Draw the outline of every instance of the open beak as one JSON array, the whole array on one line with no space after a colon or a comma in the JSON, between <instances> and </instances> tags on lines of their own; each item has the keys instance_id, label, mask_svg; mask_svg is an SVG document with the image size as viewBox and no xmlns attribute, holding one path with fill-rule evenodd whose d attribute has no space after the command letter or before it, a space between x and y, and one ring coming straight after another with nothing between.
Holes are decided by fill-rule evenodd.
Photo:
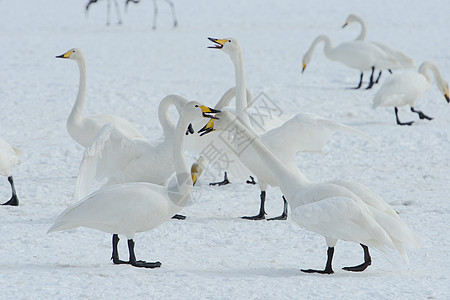
<instances>
[{"instance_id":1,"label":"open beak","mask_svg":"<svg viewBox=\"0 0 450 300\"><path fill-rule=\"evenodd\" d=\"M70 57L72 53L72 51L70 50L65 53L61 55L55 57L58 58L66 58L66 59L70 58Z\"/></svg>"},{"instance_id":2,"label":"open beak","mask_svg":"<svg viewBox=\"0 0 450 300\"><path fill-rule=\"evenodd\" d=\"M192 124L190 123L187 129L185 134L187 135L192 134L194 134L194 130Z\"/></svg>"},{"instance_id":3,"label":"open beak","mask_svg":"<svg viewBox=\"0 0 450 300\"><path fill-rule=\"evenodd\" d=\"M199 135L202 136L211 132L215 130L214 127L215 119L219 119L217 118L213 119L210 119L206 125L201 129L197 132L202 134Z\"/></svg>"},{"instance_id":4,"label":"open beak","mask_svg":"<svg viewBox=\"0 0 450 300\"><path fill-rule=\"evenodd\" d=\"M306 65L303 61L303 65L302 72L303 73L306 68Z\"/></svg>"},{"instance_id":5,"label":"open beak","mask_svg":"<svg viewBox=\"0 0 450 300\"><path fill-rule=\"evenodd\" d=\"M449 90L447 90L447 92L444 96L448 103L450 103L450 99Z\"/></svg>"},{"instance_id":6,"label":"open beak","mask_svg":"<svg viewBox=\"0 0 450 300\"><path fill-rule=\"evenodd\" d=\"M226 39L221 39L209 38L208 36L208 39L214 43L216 44L214 46L210 46L207 48L218 49L222 49L224 45L228 40Z\"/></svg>"},{"instance_id":7,"label":"open beak","mask_svg":"<svg viewBox=\"0 0 450 300\"><path fill-rule=\"evenodd\" d=\"M216 117L208 114L213 113L218 113L222 112L220 110L216 110L203 105L199 106L198 106L202 111L203 117L213 119L219 119Z\"/></svg>"}]
</instances>

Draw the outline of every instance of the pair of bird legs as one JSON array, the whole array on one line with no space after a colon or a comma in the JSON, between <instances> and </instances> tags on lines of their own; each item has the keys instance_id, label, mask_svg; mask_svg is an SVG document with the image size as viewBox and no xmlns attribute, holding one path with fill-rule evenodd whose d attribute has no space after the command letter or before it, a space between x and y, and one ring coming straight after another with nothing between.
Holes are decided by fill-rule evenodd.
<instances>
[{"instance_id":1,"label":"pair of bird legs","mask_svg":"<svg viewBox=\"0 0 450 300\"><path fill-rule=\"evenodd\" d=\"M373 65L372 70L372 72L370 78L369 84L366 88L366 89L370 89L374 86L373 85L378 83L382 73L382 71L380 71L376 80L375 81L373 80L374 78L375 67ZM361 88L363 79L363 72L361 72L360 79L360 81L357 87L356 87L352 89L357 89ZM392 75L392 72L389 68L388 70Z\"/></svg>"},{"instance_id":2,"label":"pair of bird legs","mask_svg":"<svg viewBox=\"0 0 450 300\"><path fill-rule=\"evenodd\" d=\"M12 196L9 201L6 202L1 205L19 206L19 201L17 197L14 185L13 177L9 175L8 180L11 186L12 192Z\"/></svg>"},{"instance_id":3,"label":"pair of bird legs","mask_svg":"<svg viewBox=\"0 0 450 300\"><path fill-rule=\"evenodd\" d=\"M261 191L260 198L260 213L254 216L245 216L241 217L242 219L251 220L261 220L265 219L266 212L265 211L265 203L266 193L265 191ZM281 215L277 217L267 219L268 221L275 220L285 220L287 219L288 211L288 205L286 200L284 196L282 196L284 204L283 211L282 215ZM208 184L215 187L215 185L222 186L230 183L227 176L227 172L224 172L224 180L220 182L216 182ZM256 183L251 175L250 177L251 180L247 180L246 183L255 185Z\"/></svg>"},{"instance_id":4,"label":"pair of bird legs","mask_svg":"<svg viewBox=\"0 0 450 300\"><path fill-rule=\"evenodd\" d=\"M327 254L327 260L326 265L324 270L306 269L301 269L302 272L309 273L329 274L333 274L334 272L332 268L332 262L334 251L334 247L328 247ZM362 247L364 251L364 262L361 264L356 266L350 267L344 267L341 269L348 271L356 272L360 272L364 271L367 267L371 265L371 256L370 256L368 247L366 245L360 244Z\"/></svg>"},{"instance_id":5,"label":"pair of bird legs","mask_svg":"<svg viewBox=\"0 0 450 300\"><path fill-rule=\"evenodd\" d=\"M411 111L418 114L420 119L424 119L431 120L434 119L426 115L422 112L414 109L414 107L410 107ZM399 108L395 107L395 111L396 119L398 125L406 125L410 126L415 121L406 122L402 122L399 120L398 113L398 109Z\"/></svg>"},{"instance_id":6,"label":"pair of bird legs","mask_svg":"<svg viewBox=\"0 0 450 300\"><path fill-rule=\"evenodd\" d=\"M140 260L138 262L136 259L134 248L135 243L133 239L128 239L129 261L123 261L119 259L118 248L118 243L120 239L119 240L118 234L113 234L112 241L112 259L114 264L129 264L135 267L150 268L157 268L161 266L161 264L159 261L155 262L148 262Z\"/></svg>"}]
</instances>

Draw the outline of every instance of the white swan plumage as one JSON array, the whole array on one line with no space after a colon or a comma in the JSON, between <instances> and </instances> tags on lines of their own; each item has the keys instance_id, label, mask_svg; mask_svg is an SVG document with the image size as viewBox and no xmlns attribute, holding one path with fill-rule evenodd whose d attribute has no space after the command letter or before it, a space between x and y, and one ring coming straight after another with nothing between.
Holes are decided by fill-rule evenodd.
<instances>
[{"instance_id":1,"label":"white swan plumage","mask_svg":"<svg viewBox=\"0 0 450 300\"><path fill-rule=\"evenodd\" d=\"M382 85L374 97L372 109L381 106L394 107L397 124L402 125L410 125L414 122L400 122L398 115L398 107L407 105L410 106L411 111L417 113L420 119L426 119L431 120L432 118L419 111L414 108L417 100L421 98L423 94L429 90L432 84L432 78L428 71L433 72L435 82L438 89L444 96L448 103L450 102L448 82L444 80L440 71L436 64L430 61L426 61L420 65L418 71L407 71L390 76Z\"/></svg>"},{"instance_id":2,"label":"white swan plumage","mask_svg":"<svg viewBox=\"0 0 450 300\"><path fill-rule=\"evenodd\" d=\"M369 84L367 89L371 88L374 84L373 75L375 69L390 69L398 67L399 63L397 59L388 54L379 47L367 42L358 40L356 41L345 42L334 47L329 37L325 35L319 35L312 43L310 47L303 57L303 64L302 73L306 68L312 59L312 55L317 45L323 42L324 46L323 50L326 57L331 60L340 62L348 67L361 71L360 82L356 89L360 88L362 84L363 74L366 71L372 71Z\"/></svg>"},{"instance_id":3,"label":"white swan plumage","mask_svg":"<svg viewBox=\"0 0 450 300\"><path fill-rule=\"evenodd\" d=\"M377 144L375 141L363 133L357 130L335 122L321 118L312 114L298 114L282 125L259 135L261 140L284 163L291 167L292 171L296 172L297 169L293 163L293 157L298 151L320 152L325 144L336 131L342 131L355 134ZM222 39L216 39L208 38L217 45L209 48L221 49L230 56L235 69L236 85L236 117L251 131L256 134L253 128L247 112L247 105L245 78L243 60L241 46L237 39L232 38ZM257 220L265 218L265 212L264 207L266 191L268 185L277 186L277 181L273 178L272 173L267 171L264 165L256 158L252 152L242 149L232 160L237 160L242 162L248 169L251 164L251 171L258 178L258 182L261 192L260 196L261 202L259 214L255 216L243 217L246 219ZM287 215L287 211L286 200L282 216L273 219L286 219ZM235 139L235 134L230 136L230 139ZM221 139L223 142L224 138L222 135ZM292 137L295 132L295 138Z\"/></svg>"},{"instance_id":4,"label":"white swan plumage","mask_svg":"<svg viewBox=\"0 0 450 300\"><path fill-rule=\"evenodd\" d=\"M107 124L112 124L127 137L132 138L143 138L143 135L125 119L117 116L107 114L84 117L82 113L86 95L86 66L84 54L79 48L74 48L57 57L58 58L70 59L76 61L78 65L80 73L80 80L77 98L67 121L67 129L71 137L78 143L84 147L87 147L92 141L102 127Z\"/></svg>"},{"instance_id":5,"label":"white swan plumage","mask_svg":"<svg viewBox=\"0 0 450 300\"><path fill-rule=\"evenodd\" d=\"M11 168L15 166L20 164L21 162L18 156L22 154L21 150L17 148L12 146L0 137L0 175L7 177L9 183L10 183L12 194L11 198L6 202L1 205L6 205L17 206L19 205L19 201L16 193Z\"/></svg>"},{"instance_id":6,"label":"white swan plumage","mask_svg":"<svg viewBox=\"0 0 450 300\"><path fill-rule=\"evenodd\" d=\"M191 194L193 183L183 152L185 131L189 123L196 118L205 117L212 117L205 114L212 110L195 102L189 102L184 107L176 128L176 141L173 152L173 161L176 172L176 181L173 185L165 186L144 182L136 182L113 185L100 189L74 204L62 212L48 232L64 230L82 226L113 234L113 260L114 264L128 263L134 266L152 268L161 266L160 262L150 263L136 260L134 253L134 237L135 233L151 230L168 220L186 204ZM127 236L130 258L128 262L119 260L117 249L118 233Z\"/></svg>"},{"instance_id":7,"label":"white swan plumage","mask_svg":"<svg viewBox=\"0 0 450 300\"><path fill-rule=\"evenodd\" d=\"M219 114L219 119L214 123L217 130L229 130L229 123L235 124L242 134L252 141L248 146L259 159L260 163L265 165L268 172L272 173L283 194L286 198L292 210L292 220L306 229L320 234L325 237L328 248L327 264L324 270L303 270L303 272L333 274L332 261L335 246L338 240L352 241L361 244L364 250L364 263L358 266L343 268L349 271L364 271L371 263L368 246L387 254L389 248L396 249L408 264L408 259L403 247L404 243L419 248L423 240L412 232L389 205L380 197L361 184L356 182L345 180L338 180L327 183L312 184L299 169L295 173L289 168L272 153L256 135L250 131L229 112L225 111ZM234 147L239 151L239 145L234 143ZM253 165L247 165L251 171Z\"/></svg>"}]
</instances>

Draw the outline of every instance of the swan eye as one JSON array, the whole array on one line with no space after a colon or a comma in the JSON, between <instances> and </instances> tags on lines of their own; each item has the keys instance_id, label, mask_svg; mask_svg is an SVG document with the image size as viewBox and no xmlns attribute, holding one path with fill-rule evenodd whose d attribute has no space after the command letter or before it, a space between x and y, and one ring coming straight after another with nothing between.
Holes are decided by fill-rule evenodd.
<instances>
[{"instance_id":1,"label":"swan eye","mask_svg":"<svg viewBox=\"0 0 450 300\"><path fill-rule=\"evenodd\" d=\"M229 40L227 41L231 43L231 40Z\"/></svg>"},{"instance_id":2,"label":"swan eye","mask_svg":"<svg viewBox=\"0 0 450 300\"><path fill-rule=\"evenodd\" d=\"M200 107L197 105L195 105L195 107Z\"/></svg>"}]
</instances>

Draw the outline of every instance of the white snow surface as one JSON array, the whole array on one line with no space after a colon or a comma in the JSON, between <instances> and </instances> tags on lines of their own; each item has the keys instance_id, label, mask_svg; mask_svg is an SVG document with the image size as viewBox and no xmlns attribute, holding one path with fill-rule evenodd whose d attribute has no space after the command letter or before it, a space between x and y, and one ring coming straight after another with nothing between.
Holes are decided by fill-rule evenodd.
<instances>
[{"instance_id":1,"label":"white snow surface","mask_svg":"<svg viewBox=\"0 0 450 300\"><path fill-rule=\"evenodd\" d=\"M348 14L355 13L364 18L368 27L368 39L397 47L413 58L419 66L425 60L436 62L446 80L450 80L449 1L391 0L240 1L174 0L180 27L173 29L169 6L159 1L158 30L152 30L152 1L129 6L127 15L123 11L124 1L119 1L125 23L116 25L113 9L111 26L106 27L106 0L92 5L87 18L84 13L86 0L1 0L0 8L0 136L23 151L22 164L12 169L20 202L20 207L0 207L0 287L2 299L123 299L127 298L178 299L362 299L448 299L450 295L450 184L450 107L434 85L417 103L416 108L433 117L433 121L421 120L407 108L400 109L400 120L416 122L410 127L397 126L392 108L370 109L379 84L371 90L351 90L359 81L359 72L326 59L319 46L305 72L301 74L302 58L315 36L328 34L335 45L355 38L360 31L357 25L341 28ZM111 263L111 235L85 228L46 234L56 217L71 204L78 168L84 149L72 140L66 130L66 121L76 97L79 75L76 63L54 58L75 46L84 50L87 62L87 100L83 114L113 113L126 118L151 140L159 139L162 131L157 119L158 104L164 96L174 93L213 107L223 93L234 84L234 71L229 57L217 50L209 49L208 37L236 37L242 44L248 88L256 95L264 91L289 117L298 112L311 112L364 131L379 142L381 150L351 135L336 134L325 148L323 155L307 153L298 155L295 162L312 182L318 182L341 178L358 180L382 196L411 228L426 240L420 249L406 248L411 264L407 267L395 251L390 258L372 250L373 263L364 273L352 273L340 269L363 262L363 251L358 244L341 241L336 245L333 276L301 273L300 268L323 268L326 260L326 245L323 237L300 228L291 221L245 221L239 216L256 214L259 206L258 187L236 182L223 188L208 187L208 182L219 179L207 174L201 178L192 204L181 212L189 217L184 221L172 220L151 231L135 236L137 259L163 262L160 269L142 269ZM278 216L282 209L281 192L276 188L268 188L266 201L268 217ZM0 180L0 202L10 199L10 186L3 176ZM126 239L122 237L119 250L122 259L127 259ZM381 82L389 76L386 71Z\"/></svg>"}]
</instances>

